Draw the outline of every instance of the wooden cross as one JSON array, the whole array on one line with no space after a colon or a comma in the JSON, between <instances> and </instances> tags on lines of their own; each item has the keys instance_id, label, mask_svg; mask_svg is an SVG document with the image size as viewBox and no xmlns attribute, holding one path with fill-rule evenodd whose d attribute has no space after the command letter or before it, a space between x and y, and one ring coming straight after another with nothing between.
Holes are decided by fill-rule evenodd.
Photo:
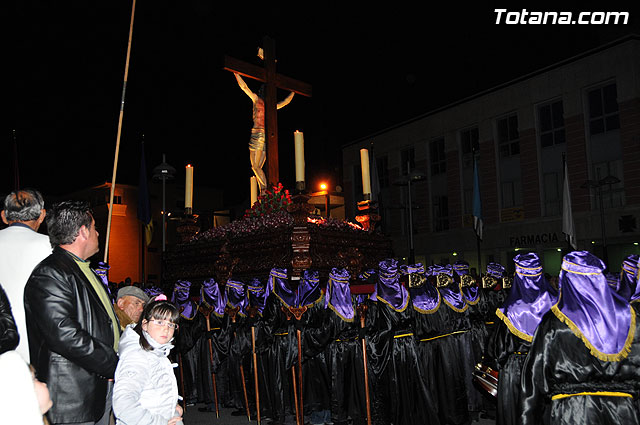
<instances>
[{"instance_id":1,"label":"wooden cross","mask_svg":"<svg viewBox=\"0 0 640 425\"><path fill-rule=\"evenodd\" d=\"M263 39L264 63L264 68L228 56L224 57L224 69L265 83L265 128L267 139L267 179L270 185L276 185L279 181L278 139L277 116L277 87L304 96L311 97L311 85L285 76L276 72L275 47L275 41L266 35Z\"/></svg>"}]
</instances>

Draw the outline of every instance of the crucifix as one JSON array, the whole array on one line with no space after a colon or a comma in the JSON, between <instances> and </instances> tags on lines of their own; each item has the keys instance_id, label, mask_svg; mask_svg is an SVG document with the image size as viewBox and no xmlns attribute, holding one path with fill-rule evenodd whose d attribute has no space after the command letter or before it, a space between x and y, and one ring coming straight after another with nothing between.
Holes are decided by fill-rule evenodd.
<instances>
[{"instance_id":1,"label":"crucifix","mask_svg":"<svg viewBox=\"0 0 640 425\"><path fill-rule=\"evenodd\" d=\"M279 181L278 140L277 115L277 109L287 104L291 99L293 93L311 97L311 86L306 83L290 78L276 72L275 47L275 41L266 35L263 39L263 53L264 67L262 67L227 56L224 59L224 69L235 73L241 88L254 100L254 127L250 144L250 150L252 157L252 165L255 171L254 156L256 150L259 136L255 134L256 110L256 95L250 92L239 76L244 76L264 83L265 88L264 109L264 121L266 133L267 171L267 179L269 184L276 185ZM284 102L277 103L277 88L283 89L293 92ZM263 164L259 164L260 169Z\"/></svg>"}]
</instances>

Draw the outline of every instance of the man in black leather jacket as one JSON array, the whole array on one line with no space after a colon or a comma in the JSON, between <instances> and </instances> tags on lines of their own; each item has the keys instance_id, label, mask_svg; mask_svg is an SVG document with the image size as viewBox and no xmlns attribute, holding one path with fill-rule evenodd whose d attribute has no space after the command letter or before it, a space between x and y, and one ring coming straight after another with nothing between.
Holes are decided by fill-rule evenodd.
<instances>
[{"instance_id":1,"label":"man in black leather jacket","mask_svg":"<svg viewBox=\"0 0 640 425\"><path fill-rule=\"evenodd\" d=\"M63 202L53 206L47 217L48 232L54 251L35 268L29 279L25 289L25 308L31 360L36 369L37 378L48 385L53 403L49 418L53 424L108 424L110 414L112 382L118 359L116 352L119 336L119 324L105 288L100 279L89 267L88 258L98 252L98 233L95 228L95 221L87 204L82 202Z\"/></svg>"},{"instance_id":2,"label":"man in black leather jacket","mask_svg":"<svg viewBox=\"0 0 640 425\"><path fill-rule=\"evenodd\" d=\"M8 351L13 350L17 347L19 340L19 336L16 328L16 324L13 316L10 303L6 294L1 284L0 285L0 354Z\"/></svg>"}]
</instances>

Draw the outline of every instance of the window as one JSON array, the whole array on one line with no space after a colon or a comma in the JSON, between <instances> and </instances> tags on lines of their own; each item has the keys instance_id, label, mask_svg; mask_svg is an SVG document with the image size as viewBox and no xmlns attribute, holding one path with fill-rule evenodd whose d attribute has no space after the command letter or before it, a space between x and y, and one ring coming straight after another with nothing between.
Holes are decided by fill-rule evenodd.
<instances>
[{"instance_id":1,"label":"window","mask_svg":"<svg viewBox=\"0 0 640 425\"><path fill-rule=\"evenodd\" d=\"M612 208L624 206L625 204L624 186L623 182L622 160L597 163L593 164L594 170L594 176L596 181L601 181L607 177L612 176L618 179L620 182L613 184L604 184L601 188L601 197L603 205L603 208ZM593 193L596 195L596 205L599 209L599 198L597 194L598 189L595 189Z\"/></svg>"},{"instance_id":2,"label":"window","mask_svg":"<svg viewBox=\"0 0 640 425\"><path fill-rule=\"evenodd\" d=\"M497 131L499 151L500 157L510 157L519 154L519 139L517 115L514 114L507 117L497 120Z\"/></svg>"},{"instance_id":3,"label":"window","mask_svg":"<svg viewBox=\"0 0 640 425\"><path fill-rule=\"evenodd\" d=\"M415 152L413 147L410 147L401 151L401 174L407 176L409 171L415 169Z\"/></svg>"},{"instance_id":4,"label":"window","mask_svg":"<svg viewBox=\"0 0 640 425\"><path fill-rule=\"evenodd\" d=\"M617 98L617 88L615 83L589 91L588 93L589 123L590 134L595 135L618 129L620 127L619 122Z\"/></svg>"},{"instance_id":5,"label":"window","mask_svg":"<svg viewBox=\"0 0 640 425\"><path fill-rule=\"evenodd\" d=\"M379 185L380 188L385 188L389 187L389 177L388 160L388 156L384 156L376 158L376 166L378 175Z\"/></svg>"},{"instance_id":6,"label":"window","mask_svg":"<svg viewBox=\"0 0 640 425\"><path fill-rule=\"evenodd\" d=\"M521 182L518 180L514 181L508 181L502 182L502 208L509 208L523 205L522 204L521 189Z\"/></svg>"},{"instance_id":7,"label":"window","mask_svg":"<svg viewBox=\"0 0 640 425\"><path fill-rule=\"evenodd\" d=\"M437 232L447 230L449 229L448 210L448 200L447 196L435 196L433 199L433 223L434 231Z\"/></svg>"},{"instance_id":8,"label":"window","mask_svg":"<svg viewBox=\"0 0 640 425\"><path fill-rule=\"evenodd\" d=\"M563 113L563 105L562 101L558 101L544 105L538 107L538 114L540 138L541 147L548 147L559 144L565 143L565 137Z\"/></svg>"},{"instance_id":9,"label":"window","mask_svg":"<svg viewBox=\"0 0 640 425\"><path fill-rule=\"evenodd\" d=\"M545 215L548 216L556 216L560 214L561 198L558 173L547 173L543 175L544 193Z\"/></svg>"},{"instance_id":10,"label":"window","mask_svg":"<svg viewBox=\"0 0 640 425\"><path fill-rule=\"evenodd\" d=\"M460 132L461 146L462 152L464 155L479 151L479 132L477 126L469 129L463 130Z\"/></svg>"},{"instance_id":11,"label":"window","mask_svg":"<svg viewBox=\"0 0 640 425\"><path fill-rule=\"evenodd\" d=\"M436 175L441 174L446 172L446 159L444 145L444 138L440 138L430 142L430 153L431 175Z\"/></svg>"}]
</instances>

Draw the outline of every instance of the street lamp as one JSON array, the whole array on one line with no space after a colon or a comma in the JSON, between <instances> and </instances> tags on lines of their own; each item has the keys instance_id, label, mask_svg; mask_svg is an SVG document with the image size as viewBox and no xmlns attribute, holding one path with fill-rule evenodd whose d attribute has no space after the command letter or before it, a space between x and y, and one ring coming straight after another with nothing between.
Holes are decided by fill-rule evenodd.
<instances>
[{"instance_id":1,"label":"street lamp","mask_svg":"<svg viewBox=\"0 0 640 425\"><path fill-rule=\"evenodd\" d=\"M407 186L408 200L408 209L409 231L409 264L414 264L415 260L413 234L412 201L411 184L424 180L427 177L422 173L416 170L410 171L410 164L408 161L407 166L408 174L394 181L394 185L399 186Z\"/></svg>"},{"instance_id":2,"label":"street lamp","mask_svg":"<svg viewBox=\"0 0 640 425\"><path fill-rule=\"evenodd\" d=\"M174 167L166 163L166 157L164 153L162 163L154 168L153 173L153 180L155 181L162 180L162 253L164 254L166 247L166 218L167 214L165 202L166 196L166 181L173 179L174 175L176 171Z\"/></svg>"},{"instance_id":3,"label":"street lamp","mask_svg":"<svg viewBox=\"0 0 640 425\"><path fill-rule=\"evenodd\" d=\"M608 185L611 191L611 185L619 183L621 181L616 176L608 175L601 180L588 180L581 185L581 188L597 189L601 227L601 233L603 249L602 259L607 267L608 269L608 253L607 248L605 226L604 211L602 197L602 186Z\"/></svg>"}]
</instances>

